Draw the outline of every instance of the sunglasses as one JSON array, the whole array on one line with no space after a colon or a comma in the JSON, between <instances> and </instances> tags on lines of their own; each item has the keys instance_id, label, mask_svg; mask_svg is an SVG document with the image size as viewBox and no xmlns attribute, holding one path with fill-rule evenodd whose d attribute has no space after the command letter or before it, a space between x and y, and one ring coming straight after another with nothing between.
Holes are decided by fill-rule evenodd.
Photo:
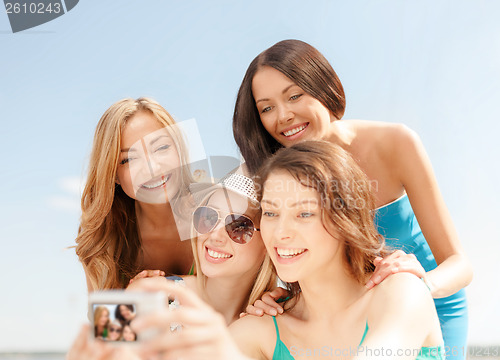
<instances>
[{"instance_id":1,"label":"sunglasses","mask_svg":"<svg viewBox=\"0 0 500 360\"><path fill-rule=\"evenodd\" d=\"M255 231L260 231L260 229L255 228L253 221L243 214L229 213L224 219L225 229L231 240L239 244L247 244L252 238ZM206 234L212 231L218 224L221 218L219 211L213 208L206 206L200 206L194 211L193 218L193 224L196 231L201 234Z\"/></svg>"},{"instance_id":2,"label":"sunglasses","mask_svg":"<svg viewBox=\"0 0 500 360\"><path fill-rule=\"evenodd\" d=\"M110 327L109 332L115 332L120 333L122 329L120 328L111 328Z\"/></svg>"}]
</instances>

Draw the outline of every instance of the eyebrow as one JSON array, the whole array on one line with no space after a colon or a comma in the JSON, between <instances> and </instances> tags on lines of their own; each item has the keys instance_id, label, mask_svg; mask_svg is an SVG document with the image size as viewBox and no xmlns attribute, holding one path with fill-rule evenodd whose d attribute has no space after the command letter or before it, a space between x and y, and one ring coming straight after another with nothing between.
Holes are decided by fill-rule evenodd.
<instances>
[{"instance_id":1,"label":"eyebrow","mask_svg":"<svg viewBox=\"0 0 500 360\"><path fill-rule=\"evenodd\" d=\"M294 207L296 207L301 205L309 203L318 205L320 203L315 199L304 199L287 206ZM273 206L277 206L278 205L274 202L270 200L266 199L262 199L261 201L261 205L263 203L269 204Z\"/></svg>"},{"instance_id":2,"label":"eyebrow","mask_svg":"<svg viewBox=\"0 0 500 360\"><path fill-rule=\"evenodd\" d=\"M286 93L290 88L294 86L298 86L297 84L293 83L291 84L284 89L282 90L282 94ZM269 101L269 98L261 98L263 99L256 100L256 104L263 101Z\"/></svg>"},{"instance_id":3,"label":"eyebrow","mask_svg":"<svg viewBox=\"0 0 500 360\"><path fill-rule=\"evenodd\" d=\"M153 145L155 142L164 137L166 138L170 138L170 136L166 134L163 134L156 137L152 140L150 141L149 145ZM137 150L134 148L125 148L120 150L121 153L128 152L134 152Z\"/></svg>"}]
</instances>

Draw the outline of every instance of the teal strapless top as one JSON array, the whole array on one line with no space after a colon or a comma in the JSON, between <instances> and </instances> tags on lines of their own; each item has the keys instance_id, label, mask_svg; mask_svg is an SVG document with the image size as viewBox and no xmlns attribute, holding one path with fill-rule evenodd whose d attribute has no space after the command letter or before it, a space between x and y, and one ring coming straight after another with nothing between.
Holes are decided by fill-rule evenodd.
<instances>
[{"instance_id":1,"label":"teal strapless top","mask_svg":"<svg viewBox=\"0 0 500 360\"><path fill-rule=\"evenodd\" d=\"M393 249L400 249L408 253L413 253L426 271L436 269L437 265L431 250L426 240L423 235L410 203L407 194L388 204L377 209L375 220L378 232L385 237L386 245Z\"/></svg>"},{"instance_id":2,"label":"teal strapless top","mask_svg":"<svg viewBox=\"0 0 500 360\"><path fill-rule=\"evenodd\" d=\"M287 346L281 341L279 333L279 329L277 324L276 317L273 316L273 319L277 335L277 339L273 355L273 360L294 360L294 358L291 354ZM444 346L440 346L428 347L422 347L416 359L417 360L445 360ZM358 348L362 345L365 339L367 333L369 329L367 322L365 328L361 341Z\"/></svg>"},{"instance_id":3,"label":"teal strapless top","mask_svg":"<svg viewBox=\"0 0 500 360\"><path fill-rule=\"evenodd\" d=\"M410 203L408 196L406 194L390 203L377 209L375 220L378 232L385 237L387 245L394 249L400 249L408 253L413 253L427 272L436 268L437 265L431 250L425 238L422 233L419 225ZM453 357L454 360L465 359L464 353L466 353L467 341L468 316L466 294L463 288L456 293L444 298L434 299L441 326L446 352L456 351L462 354Z\"/></svg>"}]
</instances>

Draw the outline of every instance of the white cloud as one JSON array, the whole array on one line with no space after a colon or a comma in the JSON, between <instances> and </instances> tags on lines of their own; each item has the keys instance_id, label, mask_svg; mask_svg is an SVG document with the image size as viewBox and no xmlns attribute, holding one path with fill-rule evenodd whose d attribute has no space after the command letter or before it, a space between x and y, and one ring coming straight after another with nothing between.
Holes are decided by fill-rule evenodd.
<instances>
[{"instance_id":1,"label":"white cloud","mask_svg":"<svg viewBox=\"0 0 500 360\"><path fill-rule=\"evenodd\" d=\"M74 176L69 176L58 179L58 183L59 187L64 191L70 194L79 196L80 197L83 191L83 189L85 185L85 178Z\"/></svg>"},{"instance_id":2,"label":"white cloud","mask_svg":"<svg viewBox=\"0 0 500 360\"><path fill-rule=\"evenodd\" d=\"M57 180L58 187L62 193L57 195L50 196L47 200L49 206L53 208L65 210L67 211L78 212L81 210L80 205L81 194L82 194L86 179L82 177L72 176L66 176Z\"/></svg>"},{"instance_id":3,"label":"white cloud","mask_svg":"<svg viewBox=\"0 0 500 360\"><path fill-rule=\"evenodd\" d=\"M72 211L79 212L80 210L80 200L78 197L62 196L52 196L48 198L48 205L51 207L59 209Z\"/></svg>"}]
</instances>

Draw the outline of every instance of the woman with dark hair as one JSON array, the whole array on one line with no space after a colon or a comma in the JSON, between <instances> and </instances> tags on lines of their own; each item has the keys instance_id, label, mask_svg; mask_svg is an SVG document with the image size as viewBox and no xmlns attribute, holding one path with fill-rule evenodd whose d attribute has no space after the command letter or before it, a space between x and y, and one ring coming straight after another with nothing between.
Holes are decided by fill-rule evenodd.
<instances>
[{"instance_id":1,"label":"woman with dark hair","mask_svg":"<svg viewBox=\"0 0 500 360\"><path fill-rule=\"evenodd\" d=\"M450 353L465 353L467 330L467 306L464 288L472 279L471 265L461 245L454 226L441 194L430 162L418 135L404 125L388 123L357 120L341 121L345 107L345 96L341 82L330 64L320 52L305 42L294 40L285 40L274 45L260 54L251 62L238 92L233 119L233 131L235 139L250 171L254 174L263 162L279 149L307 140L324 140L338 145L350 153L368 177L375 197L378 231L385 236L390 246L404 251L397 251L386 258L375 258L376 270L366 284L368 288L375 286L388 276L397 272L410 272L423 279L431 290L440 319L446 345Z\"/></svg>"},{"instance_id":2,"label":"woman with dark hair","mask_svg":"<svg viewBox=\"0 0 500 360\"><path fill-rule=\"evenodd\" d=\"M136 315L135 310L133 305L129 304L120 304L118 305L117 305L115 310L115 314L114 314L116 319L119 320L123 327L127 322L128 322L132 321Z\"/></svg>"}]
</instances>

